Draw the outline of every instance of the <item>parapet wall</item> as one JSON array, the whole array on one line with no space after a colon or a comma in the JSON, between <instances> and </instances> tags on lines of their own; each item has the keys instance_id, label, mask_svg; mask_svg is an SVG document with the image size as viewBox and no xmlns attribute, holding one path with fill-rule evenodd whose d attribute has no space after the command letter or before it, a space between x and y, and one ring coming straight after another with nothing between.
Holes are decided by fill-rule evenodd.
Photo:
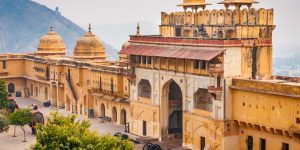
<instances>
[{"instance_id":1,"label":"parapet wall","mask_svg":"<svg viewBox=\"0 0 300 150\"><path fill-rule=\"evenodd\" d=\"M262 8L258 9L253 8L249 10L249 9L246 8L242 10L234 9L236 10L229 10L231 9L226 10L222 9L218 10L214 9L215 10L208 10L202 11L195 13L189 12L191 11L186 12L186 18L184 12L174 12L169 14L164 12L161 13L161 25L192 25L190 24L199 25L264 25L262 26L269 25L273 25L273 9L266 9Z\"/></svg>"}]
</instances>

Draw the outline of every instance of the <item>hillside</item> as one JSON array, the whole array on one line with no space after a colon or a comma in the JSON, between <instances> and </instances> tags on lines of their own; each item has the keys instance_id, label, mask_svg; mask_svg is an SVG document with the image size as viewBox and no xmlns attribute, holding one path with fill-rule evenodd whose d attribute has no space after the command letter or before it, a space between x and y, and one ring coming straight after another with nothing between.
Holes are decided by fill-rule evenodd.
<instances>
[{"instance_id":1,"label":"hillside","mask_svg":"<svg viewBox=\"0 0 300 150\"><path fill-rule=\"evenodd\" d=\"M64 40L66 47L68 51L68 54L72 54L76 42L81 36L85 34L85 31L80 27L57 12L37 3L30 0L0 0L0 53L4 53L11 52L9 53L22 52L32 52L36 50L40 37L47 33L49 31L49 27L52 25L54 26L55 30ZM104 45L107 49L107 53L110 57L110 59L115 59L117 56L117 51L113 47L109 45Z\"/></svg>"}]
</instances>

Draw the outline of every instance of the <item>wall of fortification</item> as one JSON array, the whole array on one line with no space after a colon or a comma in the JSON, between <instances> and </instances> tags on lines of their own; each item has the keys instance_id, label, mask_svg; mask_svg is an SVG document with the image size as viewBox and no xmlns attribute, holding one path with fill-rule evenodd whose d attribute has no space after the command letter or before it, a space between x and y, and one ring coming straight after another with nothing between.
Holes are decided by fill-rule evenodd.
<instances>
[{"instance_id":1,"label":"wall of fortification","mask_svg":"<svg viewBox=\"0 0 300 150\"><path fill-rule=\"evenodd\" d=\"M231 10L230 9L226 10L222 9L218 10L215 9L211 10L200 11L196 13L192 14L190 11L186 12L186 17L184 12L174 12L169 14L164 12L161 13L161 25L192 25L190 24L199 25L273 25L273 9L266 9L262 8L258 9L254 8L249 9L245 8L246 9L238 10L239 9ZM194 24L193 22L194 19Z\"/></svg>"}]
</instances>

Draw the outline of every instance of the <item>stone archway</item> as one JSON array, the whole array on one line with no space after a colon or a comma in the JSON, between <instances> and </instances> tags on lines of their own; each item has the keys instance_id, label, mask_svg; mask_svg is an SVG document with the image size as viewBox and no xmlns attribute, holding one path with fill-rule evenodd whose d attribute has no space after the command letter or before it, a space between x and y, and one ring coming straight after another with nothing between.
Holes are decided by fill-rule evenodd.
<instances>
[{"instance_id":1,"label":"stone archway","mask_svg":"<svg viewBox=\"0 0 300 150\"><path fill-rule=\"evenodd\" d=\"M112 121L113 123L117 123L117 111L116 107L113 107L112 112Z\"/></svg>"},{"instance_id":2,"label":"stone archway","mask_svg":"<svg viewBox=\"0 0 300 150\"><path fill-rule=\"evenodd\" d=\"M126 110L124 109L121 110L121 115L120 116L122 117L120 119L122 120L120 120L122 125L125 125L127 123Z\"/></svg>"},{"instance_id":3,"label":"stone archway","mask_svg":"<svg viewBox=\"0 0 300 150\"><path fill-rule=\"evenodd\" d=\"M105 117L105 106L102 102L100 110L100 117Z\"/></svg>"},{"instance_id":4,"label":"stone archway","mask_svg":"<svg viewBox=\"0 0 300 150\"><path fill-rule=\"evenodd\" d=\"M183 108L183 93L179 85L174 80L170 80L163 86L162 91L161 105L162 115L161 125L162 127L162 138L166 139L173 136L177 137L181 137L182 135L182 124L183 116L182 118Z\"/></svg>"}]
</instances>

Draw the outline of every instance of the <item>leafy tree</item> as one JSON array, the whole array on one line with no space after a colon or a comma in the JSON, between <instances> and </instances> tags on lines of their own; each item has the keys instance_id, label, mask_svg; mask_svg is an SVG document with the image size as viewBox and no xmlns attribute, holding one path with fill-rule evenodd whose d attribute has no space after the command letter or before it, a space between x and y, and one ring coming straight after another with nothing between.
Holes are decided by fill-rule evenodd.
<instances>
[{"instance_id":1,"label":"leafy tree","mask_svg":"<svg viewBox=\"0 0 300 150\"><path fill-rule=\"evenodd\" d=\"M26 135L25 131L24 126L30 123L32 120L33 119L32 114L30 110L31 109L20 109L16 111L15 112L10 114L9 117L8 117L11 124L21 126L22 131L23 129L24 137L24 141L22 142L27 142L26 139Z\"/></svg>"},{"instance_id":2,"label":"leafy tree","mask_svg":"<svg viewBox=\"0 0 300 150\"><path fill-rule=\"evenodd\" d=\"M8 93L6 89L6 85L4 80L2 79L0 79L0 110L1 110L7 107L8 100L7 99Z\"/></svg>"},{"instance_id":3,"label":"leafy tree","mask_svg":"<svg viewBox=\"0 0 300 150\"><path fill-rule=\"evenodd\" d=\"M46 120L46 125L42 126L38 126L37 139L37 143L30 148L33 150L71 150L69 149L76 150L133 150L133 145L130 141L126 140L122 140L121 137L114 137L110 135L103 136L99 136L97 133L89 131L88 129L91 125L89 121L85 121L76 120L76 115L70 115L66 117L56 112L57 113L51 113L50 117Z\"/></svg>"},{"instance_id":4,"label":"leafy tree","mask_svg":"<svg viewBox=\"0 0 300 150\"><path fill-rule=\"evenodd\" d=\"M9 129L9 121L7 117L7 112L3 110L0 110L0 133L7 132Z\"/></svg>"}]
</instances>

